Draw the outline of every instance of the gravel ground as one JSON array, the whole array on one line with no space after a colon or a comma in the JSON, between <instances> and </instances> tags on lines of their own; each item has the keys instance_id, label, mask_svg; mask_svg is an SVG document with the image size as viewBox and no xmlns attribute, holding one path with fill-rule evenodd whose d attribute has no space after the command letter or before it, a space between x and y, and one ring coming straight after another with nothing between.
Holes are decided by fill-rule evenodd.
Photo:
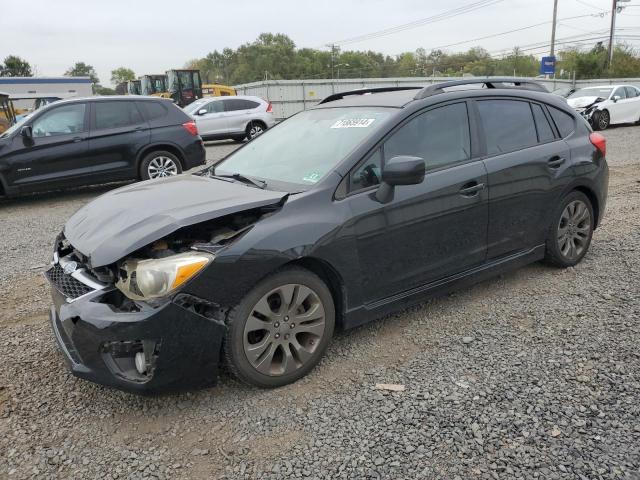
<instances>
[{"instance_id":1,"label":"gravel ground","mask_svg":"<svg viewBox=\"0 0 640 480\"><path fill-rule=\"evenodd\" d=\"M640 126L607 130L611 178L607 213L587 256L575 269L559 270L536 264L355 330L338 334L319 368L295 385L268 391L245 387L224 374L218 387L186 394L144 398L103 388L71 377L55 347L46 320L48 292L39 275L49 258L52 239L73 211L110 186L1 202L2 228L0 287L3 308L0 321L0 478L275 478L400 478L482 479L503 478L640 479ZM211 162L233 149L235 144L209 146ZM378 383L403 384L406 390L394 393L376 389Z\"/></svg>"}]
</instances>

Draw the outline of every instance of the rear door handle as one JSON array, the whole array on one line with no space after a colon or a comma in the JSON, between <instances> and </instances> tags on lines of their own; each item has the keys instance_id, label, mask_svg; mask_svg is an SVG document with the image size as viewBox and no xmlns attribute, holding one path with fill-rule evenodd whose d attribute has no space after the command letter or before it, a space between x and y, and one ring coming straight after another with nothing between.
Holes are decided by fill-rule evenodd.
<instances>
[{"instance_id":1,"label":"rear door handle","mask_svg":"<svg viewBox=\"0 0 640 480\"><path fill-rule=\"evenodd\" d=\"M557 157L552 157L548 162L548 166L551 168L557 168L561 166L566 160L565 158L555 156Z\"/></svg>"},{"instance_id":2,"label":"rear door handle","mask_svg":"<svg viewBox=\"0 0 640 480\"><path fill-rule=\"evenodd\" d=\"M472 197L476 195L485 188L485 183L471 182L464 185L459 191L462 196L468 197Z\"/></svg>"},{"instance_id":3,"label":"rear door handle","mask_svg":"<svg viewBox=\"0 0 640 480\"><path fill-rule=\"evenodd\" d=\"M80 142L84 140L82 137L74 137L73 140L74 143L76 143Z\"/></svg>"}]
</instances>

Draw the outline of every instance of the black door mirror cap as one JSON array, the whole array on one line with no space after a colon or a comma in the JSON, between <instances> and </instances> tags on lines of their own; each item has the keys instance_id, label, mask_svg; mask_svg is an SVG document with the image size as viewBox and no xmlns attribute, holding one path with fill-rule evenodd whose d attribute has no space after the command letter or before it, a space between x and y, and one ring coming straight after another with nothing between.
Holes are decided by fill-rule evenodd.
<instances>
[{"instance_id":1,"label":"black door mirror cap","mask_svg":"<svg viewBox=\"0 0 640 480\"><path fill-rule=\"evenodd\" d=\"M32 127L28 125L24 126L20 129L20 135L25 138L29 139L33 139L33 134Z\"/></svg>"},{"instance_id":2,"label":"black door mirror cap","mask_svg":"<svg viewBox=\"0 0 640 480\"><path fill-rule=\"evenodd\" d=\"M395 186L421 184L424 180L426 169L424 159L412 156L396 156L385 162L384 169L382 173L382 182L375 194L376 199L382 203L388 203L393 199Z\"/></svg>"}]
</instances>

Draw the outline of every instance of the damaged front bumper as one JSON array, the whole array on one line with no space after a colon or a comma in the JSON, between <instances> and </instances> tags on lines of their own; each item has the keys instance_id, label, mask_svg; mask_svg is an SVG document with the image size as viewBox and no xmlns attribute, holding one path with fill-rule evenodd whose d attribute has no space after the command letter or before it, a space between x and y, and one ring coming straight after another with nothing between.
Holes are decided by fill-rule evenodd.
<instances>
[{"instance_id":1,"label":"damaged front bumper","mask_svg":"<svg viewBox=\"0 0 640 480\"><path fill-rule=\"evenodd\" d=\"M69 262L56 257L51 267L45 274L51 285L53 304L50 314L51 325L56 339L71 371L75 376L115 388L138 393L155 393L206 387L216 384L222 341L226 328L223 321L199 313L198 299L179 295L156 306L139 302L125 310L118 306L118 299L122 294L112 286L102 284L82 269L65 268Z\"/></svg>"}]
</instances>

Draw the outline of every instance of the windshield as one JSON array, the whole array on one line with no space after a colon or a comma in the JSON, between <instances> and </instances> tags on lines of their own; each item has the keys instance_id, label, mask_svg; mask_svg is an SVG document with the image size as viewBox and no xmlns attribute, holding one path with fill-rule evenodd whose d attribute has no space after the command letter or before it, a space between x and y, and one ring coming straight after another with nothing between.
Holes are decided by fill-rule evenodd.
<instances>
[{"instance_id":1,"label":"windshield","mask_svg":"<svg viewBox=\"0 0 640 480\"><path fill-rule=\"evenodd\" d=\"M330 108L304 111L290 118L280 125L256 138L215 167L215 174L227 174L238 173L242 175L265 180L268 188L271 182L290 184L300 187L309 187L318 182L363 141L381 126L386 118L394 113L394 109L377 107L351 107L347 108Z\"/></svg>"},{"instance_id":2,"label":"windshield","mask_svg":"<svg viewBox=\"0 0 640 480\"><path fill-rule=\"evenodd\" d=\"M612 91L612 88L601 87L587 88L580 89L575 92L567 98L571 99L586 97L595 97L607 99L610 95Z\"/></svg>"}]
</instances>

